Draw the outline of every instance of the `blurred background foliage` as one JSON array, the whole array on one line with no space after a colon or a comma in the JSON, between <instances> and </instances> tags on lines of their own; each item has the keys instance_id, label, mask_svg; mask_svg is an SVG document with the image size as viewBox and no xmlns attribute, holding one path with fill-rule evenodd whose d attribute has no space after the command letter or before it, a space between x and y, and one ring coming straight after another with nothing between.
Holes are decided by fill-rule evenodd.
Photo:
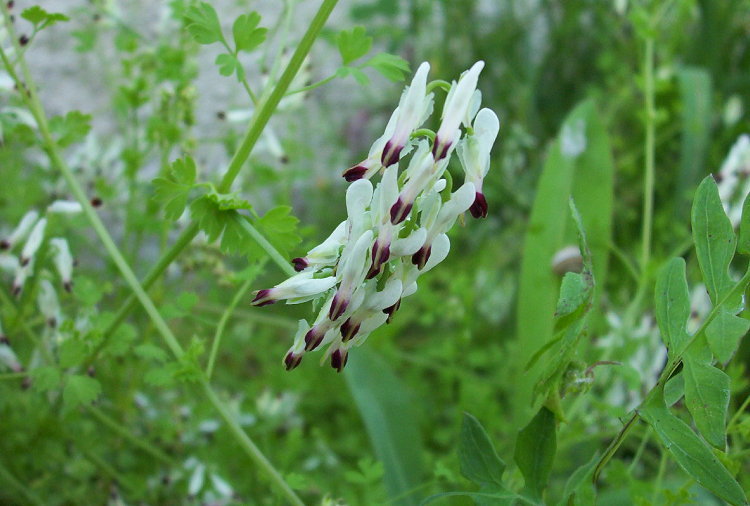
<instances>
[{"instance_id":1,"label":"blurred background foliage","mask_svg":"<svg viewBox=\"0 0 750 506\"><path fill-rule=\"evenodd\" d=\"M652 270L689 238L689 205L696 185L707 173L716 172L737 136L750 130L750 1L677 0L634 6L632 1L569 0L362 0L340 3L321 40L316 42L306 72L313 83L335 71L335 32L364 25L378 48L407 58L413 68L426 59L432 65L431 77L451 80L478 59L487 62L480 80L484 106L495 109L502 123L485 189L491 215L481 222L470 220L452 233L452 255L424 279L417 294L406 300L392 323L373 334L341 376L311 359L289 374L280 364L300 318L309 317L307 305L251 308L247 293L228 322L213 381L253 438L308 504L335 499L347 504L414 504L433 492L472 488L461 476L456 455L462 411L469 411L483 423L501 456L508 462L524 419L512 406L516 389L529 378L519 375L519 359L536 351L516 341L519 279L525 237L541 171L565 118L583 99L591 99L611 145L614 173L611 203L611 241L624 258L634 261L640 251L644 162L643 11L661 17L655 34L656 182ZM19 381L0 381L0 503L99 504L120 499L129 504L274 504L279 503L190 385L158 377L164 359L152 347L161 346L149 322L138 309L105 352L90 366L103 390L96 407L66 410L39 389ZM69 151L90 191L105 201L101 212L141 276L174 235L152 201L150 180L182 153L194 153L205 181L221 173L245 126L249 104L235 80L218 76L210 49L201 49L184 34L181 13L189 1L162 2L160 22L147 22L126 2L94 0L58 8L73 20L42 35L28 55L52 112L63 113L70 109L54 99L56 83L44 77L60 63L42 56L56 42L75 52L66 63L83 69L84 75L53 75L97 82L96 97L71 102L94 117L95 141ZM398 100L401 87L371 73L368 87L340 78L283 107L271 123L281 150L267 136L243 171L237 188L260 213L277 204L291 204L303 241L287 253L297 257L322 240L345 215L342 170L364 158ZM194 243L151 292L177 335L187 344L193 335L208 339L243 280L256 290L279 282L283 277L259 255L227 257L206 241ZM642 368L599 367L588 390L564 400L568 419L560 429L549 497L559 497L569 474L608 445L629 405L618 393L623 388L637 397L654 372L640 362ZM638 288L620 257L611 259L588 335L579 350L580 371L602 358L624 362L639 354L655 354L660 344L649 337L650 294L634 314L622 315ZM648 440L629 438L599 483L601 504L682 504L691 498L702 505L715 500L695 485ZM66 315L99 328L128 292L80 217L54 225L70 238L78 261L75 292L61 296ZM46 167L27 130L4 123L0 196L3 224L10 227L30 208L42 208L66 190ZM286 43L292 46L318 2L256 2L228 0L214 3L226 24L236 13L258 8L268 28L290 12ZM45 323L35 316L30 294L11 304L10 289L2 288L4 328L23 364L32 358L33 343L22 332L38 333ZM733 380L733 408L747 395L746 365L750 355L746 344L729 370ZM274 63L272 50L247 64L248 81L259 86ZM732 464L745 490L750 486L748 460L739 456ZM744 416L734 444L748 448L750 418ZM113 426L158 449L160 457L137 446ZM511 468L507 481L520 484L521 474ZM232 494L222 496L222 479L231 484ZM638 466L629 466L636 452L643 454ZM469 499L446 499L446 503L469 504ZM17 305L30 308L15 318Z\"/></svg>"}]
</instances>

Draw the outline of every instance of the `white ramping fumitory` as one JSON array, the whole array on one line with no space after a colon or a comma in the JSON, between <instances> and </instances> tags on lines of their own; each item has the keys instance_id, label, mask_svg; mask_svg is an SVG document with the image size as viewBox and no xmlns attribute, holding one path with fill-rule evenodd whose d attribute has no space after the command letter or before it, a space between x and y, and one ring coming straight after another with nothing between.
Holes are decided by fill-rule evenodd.
<instances>
[{"instance_id":1,"label":"white ramping fumitory","mask_svg":"<svg viewBox=\"0 0 750 506\"><path fill-rule=\"evenodd\" d=\"M722 164L720 171L716 176L719 194L730 220L736 229L741 219L743 203L746 197L750 192L750 136L743 134L737 140Z\"/></svg>"},{"instance_id":2,"label":"white ramping fumitory","mask_svg":"<svg viewBox=\"0 0 750 506\"><path fill-rule=\"evenodd\" d=\"M54 251L54 256L53 258L56 269L62 280L63 286L66 291L70 292L72 288L72 282L73 260L67 240L63 238L51 238L50 244Z\"/></svg>"},{"instance_id":3,"label":"white ramping fumitory","mask_svg":"<svg viewBox=\"0 0 750 506\"><path fill-rule=\"evenodd\" d=\"M364 161L344 171L344 178L351 183L346 193L347 217L324 242L308 251L306 256L293 259L294 267L299 273L274 287L256 292L253 305L262 306L284 299L291 304L319 298L324 300L312 325L301 319L292 345L283 361L288 371L297 367L306 353L327 346L321 360L330 359L331 366L339 372L346 365L350 349L362 344L372 332L392 318L404 298L416 292L418 278L444 260L450 249L450 240L446 234L461 214L470 209L474 217L487 217L487 205L482 188L490 163L490 152L499 130L498 117L489 109L480 109L481 93L475 88L484 62L476 63L453 84L445 101L440 128L436 134L418 129L433 111L433 93L427 93L429 65L424 62L418 69L411 84L404 92L382 136L376 140ZM464 184L451 194L453 177L442 178L455 148L465 173ZM406 169L399 174L399 163L410 156ZM383 174L377 185L370 181L379 173Z\"/></svg>"},{"instance_id":4,"label":"white ramping fumitory","mask_svg":"<svg viewBox=\"0 0 750 506\"><path fill-rule=\"evenodd\" d=\"M26 237L29 232L39 218L39 213L35 210L31 210L24 215L18 225L8 237L0 241L0 249L10 249Z\"/></svg>"},{"instance_id":5,"label":"white ramping fumitory","mask_svg":"<svg viewBox=\"0 0 750 506\"><path fill-rule=\"evenodd\" d=\"M20 260L22 265L26 265L34 256L41 245L43 241L47 222L47 218L41 218L34 226L29 234L28 238L21 252Z\"/></svg>"}]
</instances>

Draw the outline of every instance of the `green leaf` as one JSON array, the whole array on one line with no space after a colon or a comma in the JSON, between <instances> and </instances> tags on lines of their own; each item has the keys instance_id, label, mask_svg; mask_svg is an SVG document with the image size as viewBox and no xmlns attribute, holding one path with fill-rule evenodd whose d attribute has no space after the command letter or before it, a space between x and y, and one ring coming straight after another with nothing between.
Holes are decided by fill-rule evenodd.
<instances>
[{"instance_id":1,"label":"green leaf","mask_svg":"<svg viewBox=\"0 0 750 506\"><path fill-rule=\"evenodd\" d=\"M560 290L555 316L560 317L566 316L574 312L589 301L593 287L590 274L589 276L580 273L568 272L564 276Z\"/></svg>"},{"instance_id":2,"label":"green leaf","mask_svg":"<svg viewBox=\"0 0 750 506\"><path fill-rule=\"evenodd\" d=\"M354 67L349 67L345 66L339 68L336 72L336 76L340 78L344 78L348 76L352 76L360 85L365 86L369 84L369 79L365 73L358 68Z\"/></svg>"},{"instance_id":3,"label":"green leaf","mask_svg":"<svg viewBox=\"0 0 750 506\"><path fill-rule=\"evenodd\" d=\"M570 476L565 485L560 505L567 504L595 504L595 491L592 479L594 472L600 456L598 452L593 455L589 461L574 471ZM574 498L579 500L574 502Z\"/></svg>"},{"instance_id":4,"label":"green leaf","mask_svg":"<svg viewBox=\"0 0 750 506\"><path fill-rule=\"evenodd\" d=\"M383 463L385 487L391 500L387 503L397 506L415 505L419 503L414 493L423 482L421 436L419 430L417 405L405 386L394 374L389 364L373 352L363 347L350 352L349 362L344 372L345 379L365 426L377 458Z\"/></svg>"},{"instance_id":5,"label":"green leaf","mask_svg":"<svg viewBox=\"0 0 750 506\"><path fill-rule=\"evenodd\" d=\"M708 443L723 451L726 446L725 428L726 424L726 413L729 405L730 389L730 379L727 374L713 366L708 362L694 356L689 350L683 357L683 373L685 389L685 403L693 418L698 429Z\"/></svg>"},{"instance_id":6,"label":"green leaf","mask_svg":"<svg viewBox=\"0 0 750 506\"><path fill-rule=\"evenodd\" d=\"M468 413L464 413L460 436L460 441L458 450L461 473L466 478L479 485L494 489L502 487L502 475L505 469L506 465L497 454L493 444L482 425L475 417Z\"/></svg>"},{"instance_id":7,"label":"green leaf","mask_svg":"<svg viewBox=\"0 0 750 506\"><path fill-rule=\"evenodd\" d=\"M38 6L34 6L24 10L21 14L22 18L27 20L33 24L36 28L38 30L51 26L57 22L69 21L69 17L60 13L50 13Z\"/></svg>"},{"instance_id":8,"label":"green leaf","mask_svg":"<svg viewBox=\"0 0 750 506\"><path fill-rule=\"evenodd\" d=\"M205 195L209 200L216 204L218 210L222 211L243 209L250 210L253 208L247 200L243 199L235 192L222 194L215 191L213 191Z\"/></svg>"},{"instance_id":9,"label":"green leaf","mask_svg":"<svg viewBox=\"0 0 750 506\"><path fill-rule=\"evenodd\" d=\"M739 236L737 250L738 253L744 255L750 255L750 193L745 199L743 203L742 213L739 228Z\"/></svg>"},{"instance_id":10,"label":"green leaf","mask_svg":"<svg viewBox=\"0 0 750 506\"><path fill-rule=\"evenodd\" d=\"M645 421L651 425L662 442L682 468L702 486L732 504L737 505L746 504L745 494L739 484L703 441L694 433L686 423L669 412L664 403L663 392L655 391L649 403L640 412Z\"/></svg>"},{"instance_id":11,"label":"green leaf","mask_svg":"<svg viewBox=\"0 0 750 506\"><path fill-rule=\"evenodd\" d=\"M712 176L707 176L700 185L694 198L692 213L692 228L698 262L710 297L713 303L717 305L724 295L733 288L734 284L728 273L729 265L734 255L736 242L736 238L730 220L725 214L715 181ZM739 299L733 304L739 304Z\"/></svg>"},{"instance_id":12,"label":"green leaf","mask_svg":"<svg viewBox=\"0 0 750 506\"><path fill-rule=\"evenodd\" d=\"M153 386L160 387L171 386L175 384L175 380L174 373L176 364L170 364L167 366L158 366L147 371L143 378L146 383Z\"/></svg>"},{"instance_id":13,"label":"green leaf","mask_svg":"<svg viewBox=\"0 0 750 506\"><path fill-rule=\"evenodd\" d=\"M157 178L152 181L155 188L154 200L164 205L165 209L165 215L168 219L175 220L179 219L183 213L187 203L189 193L195 184L196 174L196 166L194 161L190 156L183 159L178 159L173 162L167 172L167 177Z\"/></svg>"},{"instance_id":14,"label":"green leaf","mask_svg":"<svg viewBox=\"0 0 750 506\"><path fill-rule=\"evenodd\" d=\"M681 371L670 378L666 383L664 389L664 397L667 406L671 406L678 402L684 395L685 389L685 380Z\"/></svg>"},{"instance_id":15,"label":"green leaf","mask_svg":"<svg viewBox=\"0 0 750 506\"><path fill-rule=\"evenodd\" d=\"M386 78L397 83L403 81L410 72L410 68L408 62L404 59L395 55L387 53L380 53L375 56L366 62L364 66L373 68Z\"/></svg>"},{"instance_id":16,"label":"green leaf","mask_svg":"<svg viewBox=\"0 0 750 506\"><path fill-rule=\"evenodd\" d=\"M230 76L235 73L237 69L241 68L241 64L233 54L224 53L218 55L214 63L219 66L219 71L221 75L226 76Z\"/></svg>"},{"instance_id":17,"label":"green leaf","mask_svg":"<svg viewBox=\"0 0 750 506\"><path fill-rule=\"evenodd\" d=\"M525 488L536 498L541 498L543 491L547 484L556 452L556 425L555 414L543 405L530 423L520 431L517 439L514 458L525 480Z\"/></svg>"},{"instance_id":18,"label":"green leaf","mask_svg":"<svg viewBox=\"0 0 750 506\"><path fill-rule=\"evenodd\" d=\"M240 15L233 24L233 35L236 48L236 51L243 51L250 52L256 48L266 40L267 28L259 28L257 27L262 17L256 12Z\"/></svg>"},{"instance_id":19,"label":"green leaf","mask_svg":"<svg viewBox=\"0 0 750 506\"><path fill-rule=\"evenodd\" d=\"M51 118L49 123L50 129L56 137L57 144L62 147L68 146L83 139L91 129L90 123L92 118L91 115L81 113L80 111L72 111L63 116L56 116Z\"/></svg>"},{"instance_id":20,"label":"green leaf","mask_svg":"<svg viewBox=\"0 0 750 506\"><path fill-rule=\"evenodd\" d=\"M146 360L153 360L158 362L163 363L167 361L169 357L166 351L156 345L145 343L138 346L134 349L134 353L139 357Z\"/></svg>"},{"instance_id":21,"label":"green leaf","mask_svg":"<svg viewBox=\"0 0 750 506\"><path fill-rule=\"evenodd\" d=\"M740 339L745 336L750 328L750 321L739 316L734 315L729 312L721 310L706 328L705 333L709 346L719 362L724 363L729 361L738 348Z\"/></svg>"},{"instance_id":22,"label":"green leaf","mask_svg":"<svg viewBox=\"0 0 750 506\"><path fill-rule=\"evenodd\" d=\"M201 229L208 235L208 239L212 242L222 236L221 249L228 254L250 254L256 246L254 241L244 232L238 220L247 219L237 213L237 209L251 209L251 205L245 200L240 198L235 194L219 194L214 191L194 201L191 206L191 213L198 222Z\"/></svg>"},{"instance_id":23,"label":"green leaf","mask_svg":"<svg viewBox=\"0 0 750 506\"><path fill-rule=\"evenodd\" d=\"M96 379L83 375L71 375L66 378L63 394L64 411L68 412L78 406L91 403L101 394L101 385Z\"/></svg>"},{"instance_id":24,"label":"green leaf","mask_svg":"<svg viewBox=\"0 0 750 506\"><path fill-rule=\"evenodd\" d=\"M283 256L288 257L290 252L302 241L297 230L298 219L291 214L292 208L288 206L278 206L268 211L265 215L254 221L253 224L265 237ZM259 258L264 256L264 252L255 242L251 240L249 255L254 255Z\"/></svg>"},{"instance_id":25,"label":"green leaf","mask_svg":"<svg viewBox=\"0 0 750 506\"><path fill-rule=\"evenodd\" d=\"M338 33L336 37L336 42L344 64L345 66L367 54L370 50L372 45L372 38L367 36L365 28L361 26L358 26L349 31L343 30Z\"/></svg>"},{"instance_id":26,"label":"green leaf","mask_svg":"<svg viewBox=\"0 0 750 506\"><path fill-rule=\"evenodd\" d=\"M61 368L66 368L79 365L85 360L88 354L88 348L85 342L78 338L72 337L62 341L59 347L59 364Z\"/></svg>"},{"instance_id":27,"label":"green leaf","mask_svg":"<svg viewBox=\"0 0 750 506\"><path fill-rule=\"evenodd\" d=\"M217 14L213 6L206 2L200 2L199 4L190 8L185 15L185 19L188 24L187 29L194 40L200 44L209 44L223 40L223 36L219 19Z\"/></svg>"},{"instance_id":28,"label":"green leaf","mask_svg":"<svg viewBox=\"0 0 750 506\"><path fill-rule=\"evenodd\" d=\"M655 295L655 312L662 339L669 350L670 355L681 352L690 338L686 330L686 324L691 312L690 305L690 300L685 270L685 262L682 258L676 257L669 261L660 271L656 280Z\"/></svg>"},{"instance_id":29,"label":"green leaf","mask_svg":"<svg viewBox=\"0 0 750 506\"><path fill-rule=\"evenodd\" d=\"M61 374L59 368L52 366L43 366L30 371L30 376L32 383L32 387L35 391L44 392L57 389L60 385L61 379Z\"/></svg>"},{"instance_id":30,"label":"green leaf","mask_svg":"<svg viewBox=\"0 0 750 506\"><path fill-rule=\"evenodd\" d=\"M520 503L529 505L538 506L537 503L511 491L503 490L488 492L470 492L466 491L446 492L432 495L427 497L419 504L422 506L430 503L438 499L449 497L465 497L473 499L475 504L480 505L505 506L509 506Z\"/></svg>"}]
</instances>

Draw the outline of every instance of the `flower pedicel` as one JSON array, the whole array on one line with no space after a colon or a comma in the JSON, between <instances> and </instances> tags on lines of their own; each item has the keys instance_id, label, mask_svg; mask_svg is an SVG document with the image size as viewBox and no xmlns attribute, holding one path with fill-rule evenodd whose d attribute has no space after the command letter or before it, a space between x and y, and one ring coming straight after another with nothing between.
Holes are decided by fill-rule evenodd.
<instances>
[{"instance_id":1,"label":"flower pedicel","mask_svg":"<svg viewBox=\"0 0 750 506\"><path fill-rule=\"evenodd\" d=\"M485 62L479 61L452 83L446 99L437 133L418 129L432 113L434 96L427 81L429 63L420 64L410 86L406 88L381 137L374 143L366 159L345 171L343 177L351 183L346 193L347 219L336 227L329 237L302 257L291 260L298 274L272 288L256 291L253 305L262 306L281 300L294 304L321 298L325 299L312 325L301 319L292 346L283 359L288 371L298 366L306 353L327 345L323 360L329 358L333 368L340 372L346 364L349 350L362 344L371 332L391 320L402 299L416 292L418 278L446 258L450 248L447 233L461 214L469 210L475 218L486 217L488 208L482 189L483 180L489 170L490 152L499 131L498 117L489 109L478 110L482 95L475 87ZM464 184L453 192L444 173L455 150L464 171ZM414 150L405 170L399 173L400 160ZM380 180L375 186L371 181L379 173Z\"/></svg>"}]
</instances>

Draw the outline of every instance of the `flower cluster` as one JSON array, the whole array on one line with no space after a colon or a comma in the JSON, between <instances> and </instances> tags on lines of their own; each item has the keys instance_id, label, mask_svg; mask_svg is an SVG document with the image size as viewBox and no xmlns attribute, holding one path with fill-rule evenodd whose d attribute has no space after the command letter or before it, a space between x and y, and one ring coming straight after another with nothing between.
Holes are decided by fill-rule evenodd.
<instances>
[{"instance_id":1,"label":"flower cluster","mask_svg":"<svg viewBox=\"0 0 750 506\"><path fill-rule=\"evenodd\" d=\"M371 332L391 319L403 299L416 291L418 278L446 258L450 248L447 232L461 214L469 210L475 218L486 217L488 209L482 186L490 165L490 151L500 129L496 114L487 108L480 110L481 93L475 88L484 63L479 61L450 86L437 132L419 128L433 112L434 96L427 81L429 63L423 63L404 92L381 137L373 145L366 159L345 171L343 177L351 183L346 193L347 219L322 243L292 262L299 273L274 287L256 292L253 305L261 306L285 299L290 305L324 297L325 301L312 325L301 319L292 347L283 359L288 371L299 365L305 353L327 345L323 360L330 357L331 366L340 372L345 366L350 348L363 344ZM446 169L454 150L465 172L464 184L452 193L452 179ZM380 181L375 185L370 181L379 174ZM402 159L407 168L399 172Z\"/></svg>"}]
</instances>

